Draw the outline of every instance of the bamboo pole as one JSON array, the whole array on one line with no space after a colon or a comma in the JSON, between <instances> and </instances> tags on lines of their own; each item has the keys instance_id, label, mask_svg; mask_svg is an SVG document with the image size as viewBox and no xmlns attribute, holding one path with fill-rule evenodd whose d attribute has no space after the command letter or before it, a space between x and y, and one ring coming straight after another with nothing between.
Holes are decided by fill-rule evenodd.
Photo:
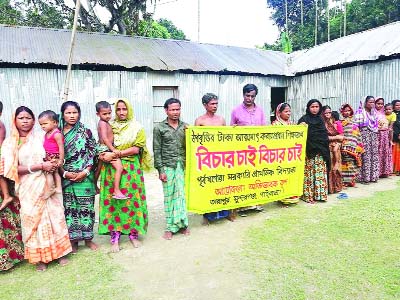
<instances>
[{"instance_id":1,"label":"bamboo pole","mask_svg":"<svg viewBox=\"0 0 400 300\"><path fill-rule=\"evenodd\" d=\"M64 84L64 90L62 98L62 102L64 102L68 100L69 90L69 86L70 82L72 65L73 57L73 53L75 42L75 38L77 26L77 24L80 8L80 0L76 0L74 19L73 27L71 35L71 40L70 44L69 57L68 61L66 78Z\"/></svg>"}]
</instances>

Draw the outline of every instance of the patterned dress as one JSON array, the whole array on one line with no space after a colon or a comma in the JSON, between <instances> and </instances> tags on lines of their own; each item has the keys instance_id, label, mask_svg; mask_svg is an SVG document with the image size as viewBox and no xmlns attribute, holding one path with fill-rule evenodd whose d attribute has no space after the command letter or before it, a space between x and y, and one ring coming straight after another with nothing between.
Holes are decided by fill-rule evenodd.
<instances>
[{"instance_id":1,"label":"patterned dress","mask_svg":"<svg viewBox=\"0 0 400 300\"><path fill-rule=\"evenodd\" d=\"M110 234L111 238L111 244L117 242L121 234L128 235L131 240L137 240L139 234L146 235L148 224L148 219L147 202L143 169L149 167L150 156L147 150L146 143L146 138L143 127L135 120L132 107L127 99L118 99L117 102L122 102L126 105L128 112L126 120L119 120L117 115L116 120L111 123L114 136L114 143L117 150L125 150L134 147L140 148L139 154L122 157L121 160L123 167L120 184L120 188L123 193L129 197L125 200L117 200L112 198L115 171L111 164L103 162L100 174L100 197L99 234Z\"/></svg>"},{"instance_id":2,"label":"patterned dress","mask_svg":"<svg viewBox=\"0 0 400 300\"><path fill-rule=\"evenodd\" d=\"M84 178L82 182L73 182L65 178L63 180L63 192L65 212L65 217L68 227L70 239L73 243L82 240L92 240L94 235L93 230L95 215L94 203L96 191L95 190L93 170L91 170L88 176ZM94 162L96 143L90 130L85 127L82 123L78 122L65 135L65 157L64 170L71 172L80 172L88 167L92 167Z\"/></svg>"},{"instance_id":3,"label":"patterned dress","mask_svg":"<svg viewBox=\"0 0 400 300\"><path fill-rule=\"evenodd\" d=\"M106 163L102 164L100 183L101 190L100 195L100 211L99 234L110 234L110 232L117 231L123 234L136 236L139 234L145 235L147 231L148 221L147 201L143 173L138 156L135 156L133 161L121 159L124 171L122 173L120 185L122 193L128 196L128 200L117 200L112 198L114 190L113 185L115 170L111 165Z\"/></svg>"},{"instance_id":4,"label":"patterned dress","mask_svg":"<svg viewBox=\"0 0 400 300\"><path fill-rule=\"evenodd\" d=\"M362 156L362 164L360 172L358 178L359 181L364 183L375 182L379 179L379 156L378 125L378 121L375 110L368 112L364 107L360 107L355 114L354 120L360 129L362 140L364 147L365 151Z\"/></svg>"},{"instance_id":5,"label":"patterned dress","mask_svg":"<svg viewBox=\"0 0 400 300\"><path fill-rule=\"evenodd\" d=\"M347 186L354 186L362 164L362 160L361 156L364 151L360 132L358 126L353 122L351 117L343 120L342 124L344 131L344 139L342 145L341 151L342 155L342 173L343 183Z\"/></svg>"},{"instance_id":6,"label":"patterned dress","mask_svg":"<svg viewBox=\"0 0 400 300\"><path fill-rule=\"evenodd\" d=\"M19 262L23 260L24 256L24 249L22 241L21 228L20 218L19 214L20 206L18 201L14 200L13 202L9 204L6 208L0 211L0 271L4 271L9 269Z\"/></svg>"}]
</instances>

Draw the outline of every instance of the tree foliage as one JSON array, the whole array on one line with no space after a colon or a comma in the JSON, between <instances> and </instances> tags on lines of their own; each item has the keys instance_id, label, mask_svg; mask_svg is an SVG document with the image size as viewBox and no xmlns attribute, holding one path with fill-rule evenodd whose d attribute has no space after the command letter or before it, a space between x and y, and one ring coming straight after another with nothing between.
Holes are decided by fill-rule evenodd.
<instances>
[{"instance_id":1,"label":"tree foliage","mask_svg":"<svg viewBox=\"0 0 400 300\"><path fill-rule=\"evenodd\" d=\"M293 46L293 50L297 50L307 48L314 46L315 42L318 44L350 34L373 28L400 20L400 0L353 0L345 6L346 0L330 0L329 17L329 21L328 18L328 0L287 0L287 32ZM267 0L267 5L273 9L272 19L281 31L285 31L286 20L285 1L279 0ZM328 37L328 21L330 31ZM346 25L344 21L346 18ZM265 45L269 47L272 45Z\"/></svg>"},{"instance_id":2,"label":"tree foliage","mask_svg":"<svg viewBox=\"0 0 400 300\"><path fill-rule=\"evenodd\" d=\"M78 22L78 29L85 31L91 31L108 33L111 32L130 35L140 35L150 37L164 38L185 39L185 35L181 30L177 29L171 21L162 19L158 22L152 19L152 14L147 12L147 3L152 3L159 0L150 0L150 2L143 0L87 0L81 2L81 7ZM72 24L74 16L74 8L68 5L72 1L64 0L16 0L12 1L0 0L0 23L5 24L52 28L72 28ZM108 19L104 21L104 10L109 15ZM99 9L103 9L103 14L100 18ZM75 4L77 0L72 0Z\"/></svg>"}]
</instances>

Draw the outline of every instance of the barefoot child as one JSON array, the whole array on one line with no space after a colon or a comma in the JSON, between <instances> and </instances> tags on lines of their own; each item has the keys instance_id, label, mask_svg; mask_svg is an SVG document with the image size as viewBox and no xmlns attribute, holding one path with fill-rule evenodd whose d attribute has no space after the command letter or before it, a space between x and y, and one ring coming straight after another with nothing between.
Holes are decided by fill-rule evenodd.
<instances>
[{"instance_id":1,"label":"barefoot child","mask_svg":"<svg viewBox=\"0 0 400 300\"><path fill-rule=\"evenodd\" d=\"M1 202L0 209L1 210L6 207L9 203L13 201L13 197L11 195L10 197L7 181L7 179L2 176L0 176L0 187L3 194L3 201ZM2 121L0 121L0 149L6 135L6 130L4 125ZM0 100L0 116L2 115L3 105L3 104Z\"/></svg>"},{"instance_id":2,"label":"barefoot child","mask_svg":"<svg viewBox=\"0 0 400 300\"><path fill-rule=\"evenodd\" d=\"M44 147L46 154L44 161L51 161L56 160L58 168L62 166L64 161L64 138L58 127L58 117L55 112L50 110L46 110L39 115L38 120L41 127L46 133L44 139L43 147ZM51 193L53 192L58 193L62 193L62 183L61 178L58 169L52 173L46 172L46 180L49 185Z\"/></svg>"},{"instance_id":3,"label":"barefoot child","mask_svg":"<svg viewBox=\"0 0 400 300\"><path fill-rule=\"evenodd\" d=\"M98 153L107 152L115 152L118 156L119 151L113 146L114 138L111 126L108 122L110 121L111 117L111 105L106 101L101 101L96 104L96 109L97 115L100 119L97 127L99 139L99 146ZM129 199L123 194L120 189L120 185L121 175L123 171L122 163L120 159L116 159L110 162L115 170L114 187L113 198L119 200ZM102 163L99 159L99 163L96 172L95 179L96 187L98 178L101 168Z\"/></svg>"}]
</instances>

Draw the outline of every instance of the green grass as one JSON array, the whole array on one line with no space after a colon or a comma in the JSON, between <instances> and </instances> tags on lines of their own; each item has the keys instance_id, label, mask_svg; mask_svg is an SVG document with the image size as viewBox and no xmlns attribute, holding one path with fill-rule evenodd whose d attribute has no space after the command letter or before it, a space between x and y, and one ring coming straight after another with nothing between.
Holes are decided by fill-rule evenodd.
<instances>
[{"instance_id":1,"label":"green grass","mask_svg":"<svg viewBox=\"0 0 400 300\"><path fill-rule=\"evenodd\" d=\"M30 300L47 299L45 300L80 299L91 300L126 299L126 294L132 294L133 286L128 286L129 280L119 281L115 280L121 277L120 271L121 267L115 262L111 255L105 253L101 250L94 252L87 250L80 251L77 255L69 255L70 262L67 266L61 267L55 262L49 264L48 269L44 272L37 272L34 266L27 263L21 263L11 270L0 274L0 299L5 300Z\"/></svg>"},{"instance_id":2,"label":"green grass","mask_svg":"<svg viewBox=\"0 0 400 300\"><path fill-rule=\"evenodd\" d=\"M369 299L373 300L400 299L400 187L397 190L377 193L370 197L361 199L335 200L339 204L318 203L314 206L304 205L287 209L274 210L270 213L271 217L261 227L251 228L247 234L241 254L241 266L255 276L254 285L244 293L243 299L313 299L318 300L327 299Z\"/></svg>"}]
</instances>

